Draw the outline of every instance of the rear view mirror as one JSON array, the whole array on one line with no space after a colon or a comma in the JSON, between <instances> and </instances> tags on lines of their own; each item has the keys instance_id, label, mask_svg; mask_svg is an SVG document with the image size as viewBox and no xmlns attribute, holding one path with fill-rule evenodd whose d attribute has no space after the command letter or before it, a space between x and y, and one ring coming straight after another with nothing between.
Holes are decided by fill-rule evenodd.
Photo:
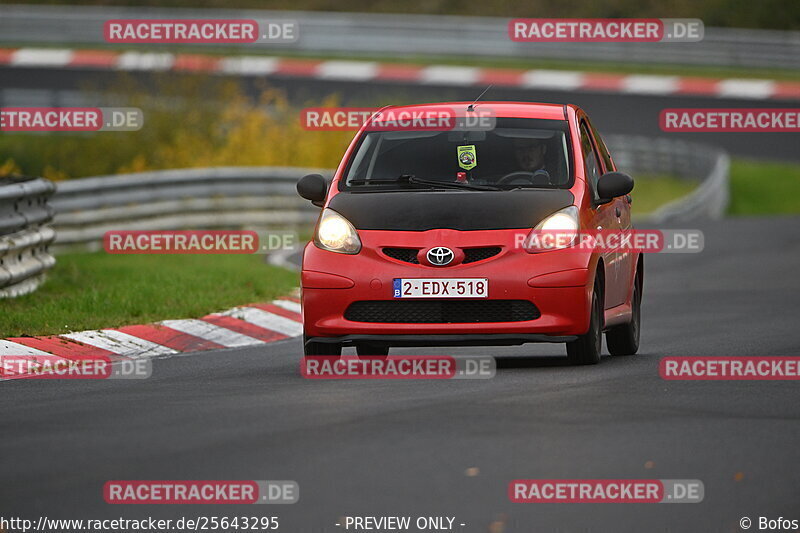
<instances>
[{"instance_id":1,"label":"rear view mirror","mask_svg":"<svg viewBox=\"0 0 800 533\"><path fill-rule=\"evenodd\" d=\"M309 174L298 180L296 187L299 195L304 198L311 201L315 205L322 206L326 197L328 186L327 182L323 176L319 174Z\"/></svg>"},{"instance_id":2,"label":"rear view mirror","mask_svg":"<svg viewBox=\"0 0 800 533\"><path fill-rule=\"evenodd\" d=\"M624 173L615 171L606 173L599 178L597 185L597 192L600 199L607 201L614 198L628 194L634 189L634 181L632 177Z\"/></svg>"},{"instance_id":3,"label":"rear view mirror","mask_svg":"<svg viewBox=\"0 0 800 533\"><path fill-rule=\"evenodd\" d=\"M451 142L463 143L472 142L480 142L486 140L486 132L479 130L470 130L466 131L458 130L448 132L448 141Z\"/></svg>"}]
</instances>

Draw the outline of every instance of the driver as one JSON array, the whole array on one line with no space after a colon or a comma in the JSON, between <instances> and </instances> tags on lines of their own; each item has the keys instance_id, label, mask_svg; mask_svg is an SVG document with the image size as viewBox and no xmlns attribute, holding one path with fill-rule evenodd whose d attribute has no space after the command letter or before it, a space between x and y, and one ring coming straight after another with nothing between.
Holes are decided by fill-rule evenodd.
<instances>
[{"instance_id":1,"label":"driver","mask_svg":"<svg viewBox=\"0 0 800 533\"><path fill-rule=\"evenodd\" d=\"M515 138L513 142L516 159L519 166L524 171L533 173L535 177L540 176L549 179L550 175L545 166L545 158L547 151L547 147L544 141L538 139L524 138Z\"/></svg>"}]
</instances>

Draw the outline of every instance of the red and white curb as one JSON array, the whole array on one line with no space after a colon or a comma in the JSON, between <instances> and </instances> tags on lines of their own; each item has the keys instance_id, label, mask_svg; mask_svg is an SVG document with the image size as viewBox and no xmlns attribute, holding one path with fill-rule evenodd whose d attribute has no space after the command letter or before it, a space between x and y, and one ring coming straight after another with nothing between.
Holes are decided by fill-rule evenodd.
<instances>
[{"instance_id":1,"label":"red and white curb","mask_svg":"<svg viewBox=\"0 0 800 533\"><path fill-rule=\"evenodd\" d=\"M706 78L702 77L626 74L534 69L503 69L440 65L427 66L366 61L322 60L257 56L224 56L177 53L153 53L41 48L22 48L18 49L0 49L0 65L14 67L115 70L122 71L161 71L210 73L214 74L310 78L323 80L368 82L373 81L407 83L426 85L483 86L490 84L499 86L548 90L588 91L646 95L689 95L727 98L800 100L800 83L764 79Z\"/></svg>"},{"instance_id":2,"label":"red and white curb","mask_svg":"<svg viewBox=\"0 0 800 533\"><path fill-rule=\"evenodd\" d=\"M0 340L0 356L23 357L47 356L51 360L77 361L104 357L115 360L174 355L201 351L261 345L302 335L302 324L299 294L296 290L291 296L269 302L237 307L197 319L164 320L158 323L69 333L58 335L34 337L16 337ZM13 379L16 375L0 366L0 380Z\"/></svg>"}]
</instances>

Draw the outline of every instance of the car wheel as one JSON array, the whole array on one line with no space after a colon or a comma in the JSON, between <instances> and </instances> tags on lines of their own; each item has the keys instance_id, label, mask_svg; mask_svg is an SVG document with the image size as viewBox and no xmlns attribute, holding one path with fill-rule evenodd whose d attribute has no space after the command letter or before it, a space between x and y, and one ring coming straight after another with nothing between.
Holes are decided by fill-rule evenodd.
<instances>
[{"instance_id":1,"label":"car wheel","mask_svg":"<svg viewBox=\"0 0 800 533\"><path fill-rule=\"evenodd\" d=\"M639 345L641 322L642 281L638 270L633 287L631 322L611 328L606 332L606 342L610 354L615 356L630 355L634 355L638 351Z\"/></svg>"},{"instance_id":2,"label":"car wheel","mask_svg":"<svg viewBox=\"0 0 800 533\"><path fill-rule=\"evenodd\" d=\"M336 343L310 342L307 341L305 334L303 338L304 342L304 354L306 357L323 356L340 356L342 348L341 344Z\"/></svg>"},{"instance_id":3,"label":"car wheel","mask_svg":"<svg viewBox=\"0 0 800 533\"><path fill-rule=\"evenodd\" d=\"M598 284L596 283L593 291L591 307L591 313L589 329L586 334L581 335L574 341L566 343L568 359L571 364L578 365L586 365L599 363L602 343L603 313L602 294Z\"/></svg>"},{"instance_id":4,"label":"car wheel","mask_svg":"<svg viewBox=\"0 0 800 533\"><path fill-rule=\"evenodd\" d=\"M384 344L376 343L363 342L356 345L357 356L388 356L389 350L389 346Z\"/></svg>"}]
</instances>

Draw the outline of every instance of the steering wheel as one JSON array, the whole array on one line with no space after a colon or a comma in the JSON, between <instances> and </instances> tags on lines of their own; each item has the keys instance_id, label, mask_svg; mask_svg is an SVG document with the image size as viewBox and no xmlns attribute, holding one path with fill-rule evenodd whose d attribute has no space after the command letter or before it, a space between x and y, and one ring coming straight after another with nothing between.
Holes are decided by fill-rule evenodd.
<instances>
[{"instance_id":1,"label":"steering wheel","mask_svg":"<svg viewBox=\"0 0 800 533\"><path fill-rule=\"evenodd\" d=\"M496 181L495 184L505 184L518 179L524 179L531 184L535 184L533 172L525 171L517 170L519 171L513 171L503 176Z\"/></svg>"}]
</instances>

